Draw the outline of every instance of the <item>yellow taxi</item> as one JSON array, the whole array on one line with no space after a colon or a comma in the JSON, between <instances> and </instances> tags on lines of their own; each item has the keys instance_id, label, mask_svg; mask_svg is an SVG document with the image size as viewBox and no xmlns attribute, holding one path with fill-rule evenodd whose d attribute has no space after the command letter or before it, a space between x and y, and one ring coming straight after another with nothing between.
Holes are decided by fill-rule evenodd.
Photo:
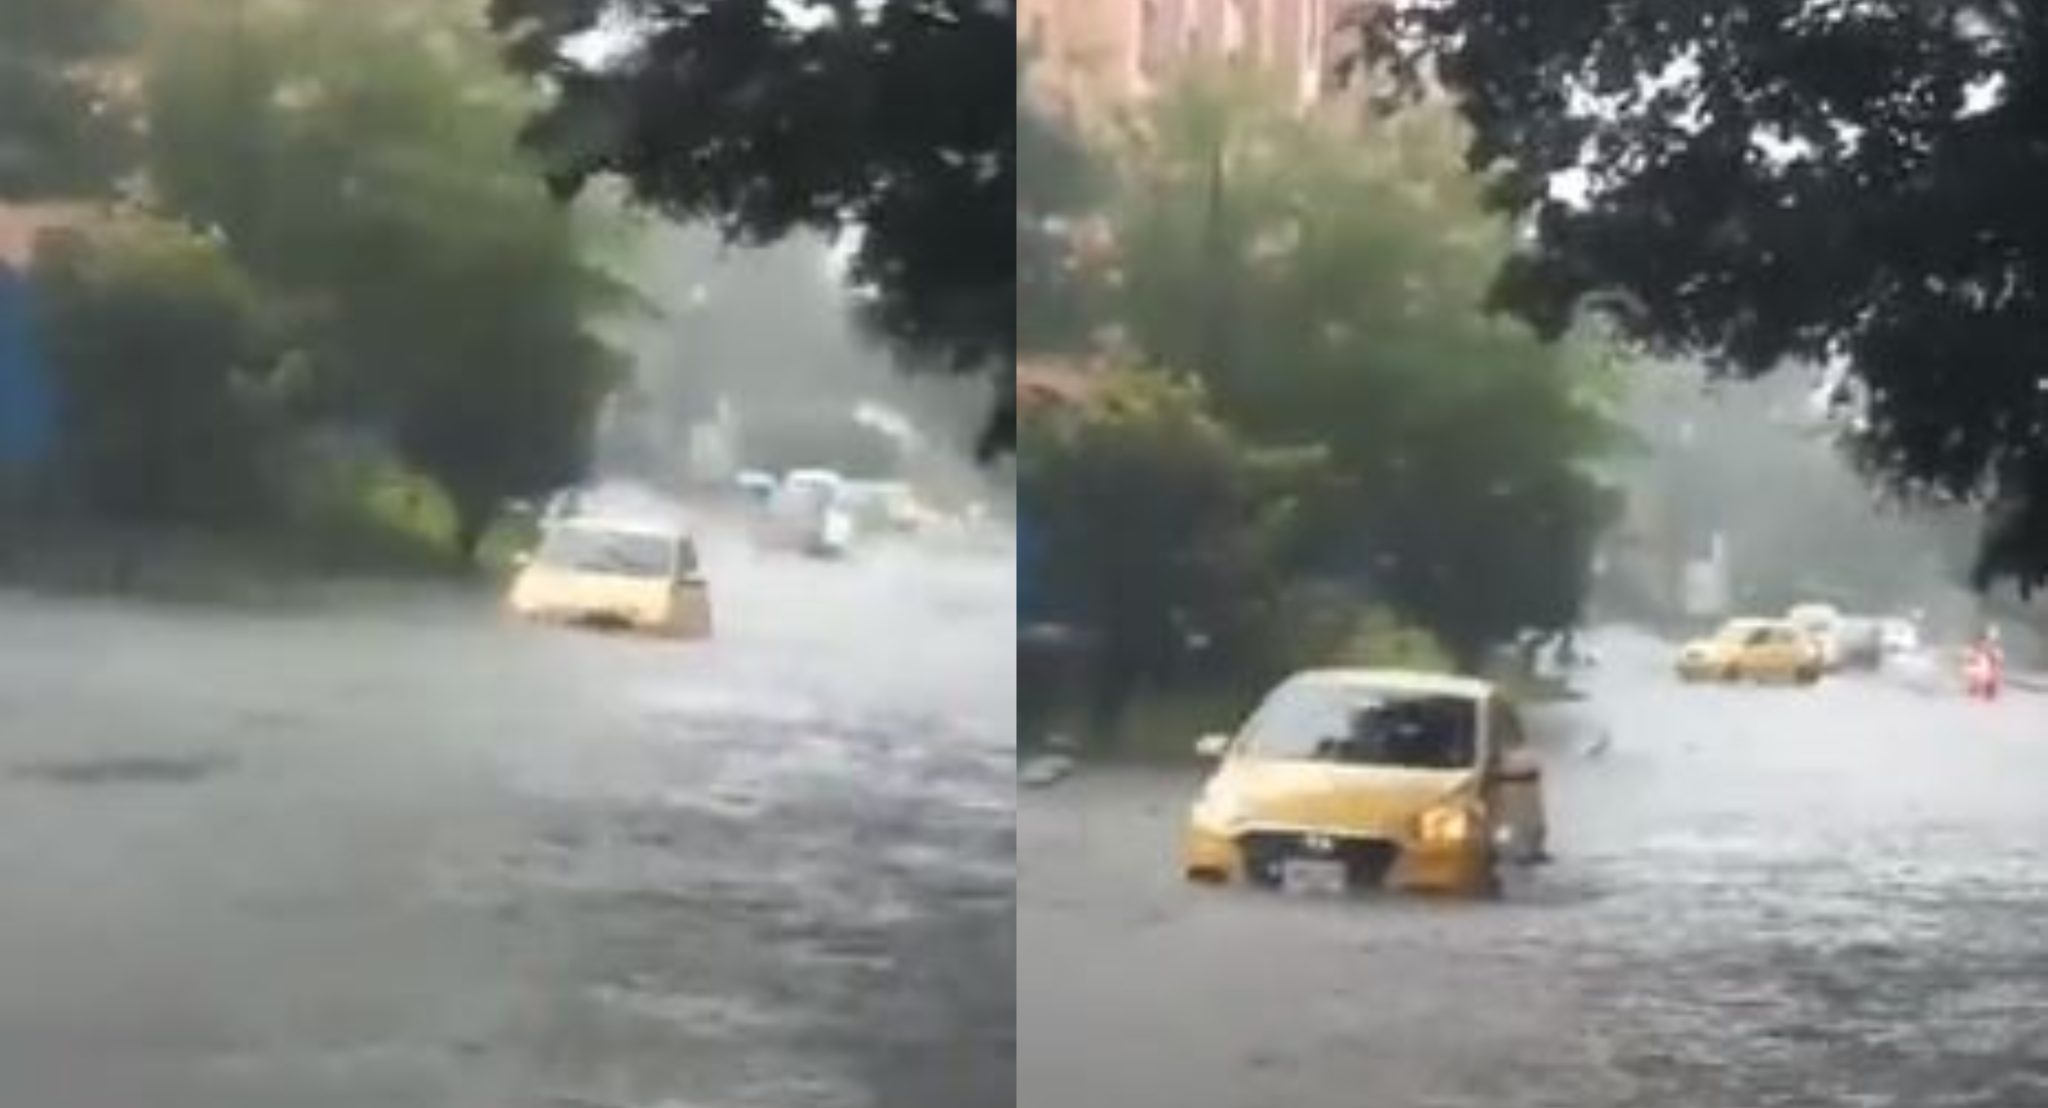
<instances>
[{"instance_id":1,"label":"yellow taxi","mask_svg":"<svg viewBox=\"0 0 2048 1108\"><path fill-rule=\"evenodd\" d=\"M1679 677L1687 682L1708 681L1732 682L1751 681L1791 684L1811 684L1819 680L1827 664L1822 646L1791 620L1743 618L1726 621L1713 635L1690 642L1684 645L1674 666Z\"/></svg>"},{"instance_id":2,"label":"yellow taxi","mask_svg":"<svg viewBox=\"0 0 2048 1108\"><path fill-rule=\"evenodd\" d=\"M1500 862L1541 860L1545 838L1540 773L1516 710L1492 684L1476 679L1397 670L1335 669L1297 673L1272 691L1235 735L1205 737L1196 750L1218 761L1190 812L1183 844L1183 872L1189 880L1331 893L1372 887L1481 896L1497 890Z\"/></svg>"},{"instance_id":3,"label":"yellow taxi","mask_svg":"<svg viewBox=\"0 0 2048 1108\"><path fill-rule=\"evenodd\" d=\"M511 612L528 619L648 633L686 639L708 638L713 630L709 588L693 538L681 528L655 523L578 518L549 524L536 551L522 559L506 600Z\"/></svg>"}]
</instances>

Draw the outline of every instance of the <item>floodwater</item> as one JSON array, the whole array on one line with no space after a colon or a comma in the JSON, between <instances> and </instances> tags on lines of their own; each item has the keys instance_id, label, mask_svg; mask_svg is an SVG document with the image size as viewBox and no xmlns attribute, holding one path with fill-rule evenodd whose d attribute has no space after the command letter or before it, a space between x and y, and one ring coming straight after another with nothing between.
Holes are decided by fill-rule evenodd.
<instances>
[{"instance_id":1,"label":"floodwater","mask_svg":"<svg viewBox=\"0 0 2048 1108\"><path fill-rule=\"evenodd\" d=\"M1173 852L1196 772L1099 771L1026 796L1020 815L1019 1103L1028 1108L1653 1108L1958 1108L2048 1104L2048 881L2048 696L2019 692L1988 706L1874 677L1842 677L1810 690L1684 688L1669 678L1667 646L1616 631L1601 637L1603 664L1587 681L1588 700L1544 716L1554 864L1512 879L1503 902L1475 904L1396 899L1306 900L1183 885Z\"/></svg>"},{"instance_id":2,"label":"floodwater","mask_svg":"<svg viewBox=\"0 0 2048 1108\"><path fill-rule=\"evenodd\" d=\"M722 636L711 644L674 644L507 623L492 596L422 588L344 588L321 602L259 612L0 594L0 779L8 832L0 838L0 1104L40 1108L982 1108L1014 1103L1014 586L1009 553L876 548L843 565L755 555L742 541L706 541Z\"/></svg>"}]
</instances>

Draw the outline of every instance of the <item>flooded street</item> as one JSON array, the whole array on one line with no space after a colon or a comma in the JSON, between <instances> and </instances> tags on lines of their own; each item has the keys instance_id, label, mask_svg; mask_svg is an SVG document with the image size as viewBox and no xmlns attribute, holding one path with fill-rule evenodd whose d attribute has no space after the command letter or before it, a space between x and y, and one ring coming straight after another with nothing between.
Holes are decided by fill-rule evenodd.
<instances>
[{"instance_id":1,"label":"flooded street","mask_svg":"<svg viewBox=\"0 0 2048 1108\"><path fill-rule=\"evenodd\" d=\"M264 613L0 595L0 781L8 817L0 858L9 918L0 931L0 1104L60 1108L894 1108L1003 1106L1013 1102L1014 590L1010 554L875 549L844 565L759 559L732 540L706 545L722 637L713 644L671 644L506 623L493 596L407 588L345 590L323 605Z\"/></svg>"},{"instance_id":2,"label":"flooded street","mask_svg":"<svg viewBox=\"0 0 2048 1108\"><path fill-rule=\"evenodd\" d=\"M2048 1103L2048 986L2038 974L2048 954L2048 697L2017 692L1995 706L1925 695L1875 677L1844 677L1812 690L1683 688L1668 677L1668 651L1640 637L1608 635L1587 702L1547 713L1553 865L1513 880L1502 904L1307 901L1182 885L1175 868L1176 833L1196 782L1194 775L1104 770L1028 796L1020 816L1019 1103L1029 1108L1645 1108L1956 1108Z\"/></svg>"}]
</instances>

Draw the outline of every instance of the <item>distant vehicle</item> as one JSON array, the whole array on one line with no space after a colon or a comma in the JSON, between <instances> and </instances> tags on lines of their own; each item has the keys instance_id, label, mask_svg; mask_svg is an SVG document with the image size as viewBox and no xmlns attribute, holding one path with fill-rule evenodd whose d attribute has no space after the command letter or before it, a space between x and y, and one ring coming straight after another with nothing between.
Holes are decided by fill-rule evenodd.
<instances>
[{"instance_id":1,"label":"distant vehicle","mask_svg":"<svg viewBox=\"0 0 2048 1108\"><path fill-rule=\"evenodd\" d=\"M908 534L918 532L926 524L927 514L909 484L895 481L848 481L845 487L847 504L857 526L864 532Z\"/></svg>"},{"instance_id":2,"label":"distant vehicle","mask_svg":"<svg viewBox=\"0 0 2048 1108\"><path fill-rule=\"evenodd\" d=\"M1315 891L1342 891L1373 886L1480 895L1497 890L1499 863L1541 860L1545 835L1539 770L1516 712L1494 685L1475 679L1396 670L1336 669L1299 673L1274 689L1235 736L1211 735L1197 744L1199 754L1219 761L1190 813L1183 845L1183 872L1189 880Z\"/></svg>"},{"instance_id":3,"label":"distant vehicle","mask_svg":"<svg viewBox=\"0 0 2048 1108\"><path fill-rule=\"evenodd\" d=\"M766 505L771 501L779 487L780 483L774 475L765 471L755 470L747 470L735 475L734 484L744 498L757 505Z\"/></svg>"},{"instance_id":4,"label":"distant vehicle","mask_svg":"<svg viewBox=\"0 0 2048 1108\"><path fill-rule=\"evenodd\" d=\"M1710 637L1695 640L1683 646L1675 666L1678 676L1686 682L1715 681L1730 683L1748 681L1794 684L1812 684L1820 679L1825 667L1823 649L1806 632L1788 620L1745 618L1727 621Z\"/></svg>"},{"instance_id":5,"label":"distant vehicle","mask_svg":"<svg viewBox=\"0 0 2048 1108\"><path fill-rule=\"evenodd\" d=\"M1873 618L1843 617L1834 627L1832 635L1838 668L1868 670L1878 669L1883 663L1885 653L1882 623Z\"/></svg>"},{"instance_id":6,"label":"distant vehicle","mask_svg":"<svg viewBox=\"0 0 2048 1108\"><path fill-rule=\"evenodd\" d=\"M766 536L771 545L800 550L813 556L836 557L845 554L852 544L854 523L846 504L846 482L837 472L819 469L793 470L784 477L770 502L765 528Z\"/></svg>"},{"instance_id":7,"label":"distant vehicle","mask_svg":"<svg viewBox=\"0 0 2048 1108\"><path fill-rule=\"evenodd\" d=\"M1912 654L1922 650L1922 639L1918 626L1910 619L1894 617L1878 621L1881 650L1889 658Z\"/></svg>"},{"instance_id":8,"label":"distant vehicle","mask_svg":"<svg viewBox=\"0 0 2048 1108\"><path fill-rule=\"evenodd\" d=\"M1923 694L1947 694L1961 689L1961 663L1939 651L1922 648L1896 653L1887 658L1886 670L1905 687Z\"/></svg>"},{"instance_id":9,"label":"distant vehicle","mask_svg":"<svg viewBox=\"0 0 2048 1108\"><path fill-rule=\"evenodd\" d=\"M1792 606L1783 617L1810 637L1821 649L1823 669L1830 671L1840 668L1844 661L1840 632L1843 621L1843 614L1835 606L1819 603L1809 603Z\"/></svg>"},{"instance_id":10,"label":"distant vehicle","mask_svg":"<svg viewBox=\"0 0 2048 1108\"><path fill-rule=\"evenodd\" d=\"M709 587L693 537L680 528L637 522L617 522L580 518L547 525L537 551L524 560L508 594L508 608L523 618L694 639L710 637L713 628Z\"/></svg>"}]
</instances>

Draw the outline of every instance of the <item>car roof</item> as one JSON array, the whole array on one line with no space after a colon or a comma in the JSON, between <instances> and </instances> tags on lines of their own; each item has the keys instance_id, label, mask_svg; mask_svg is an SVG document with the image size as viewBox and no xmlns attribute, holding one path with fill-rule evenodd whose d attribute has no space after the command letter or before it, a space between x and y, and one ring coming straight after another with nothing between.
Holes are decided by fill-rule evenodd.
<instances>
[{"instance_id":1,"label":"car roof","mask_svg":"<svg viewBox=\"0 0 2048 1108\"><path fill-rule=\"evenodd\" d=\"M1409 695L1442 696L1479 700L1492 696L1497 690L1491 682L1472 677L1422 671L1385 668L1347 668L1310 669L1295 674L1287 683L1316 687Z\"/></svg>"}]
</instances>

